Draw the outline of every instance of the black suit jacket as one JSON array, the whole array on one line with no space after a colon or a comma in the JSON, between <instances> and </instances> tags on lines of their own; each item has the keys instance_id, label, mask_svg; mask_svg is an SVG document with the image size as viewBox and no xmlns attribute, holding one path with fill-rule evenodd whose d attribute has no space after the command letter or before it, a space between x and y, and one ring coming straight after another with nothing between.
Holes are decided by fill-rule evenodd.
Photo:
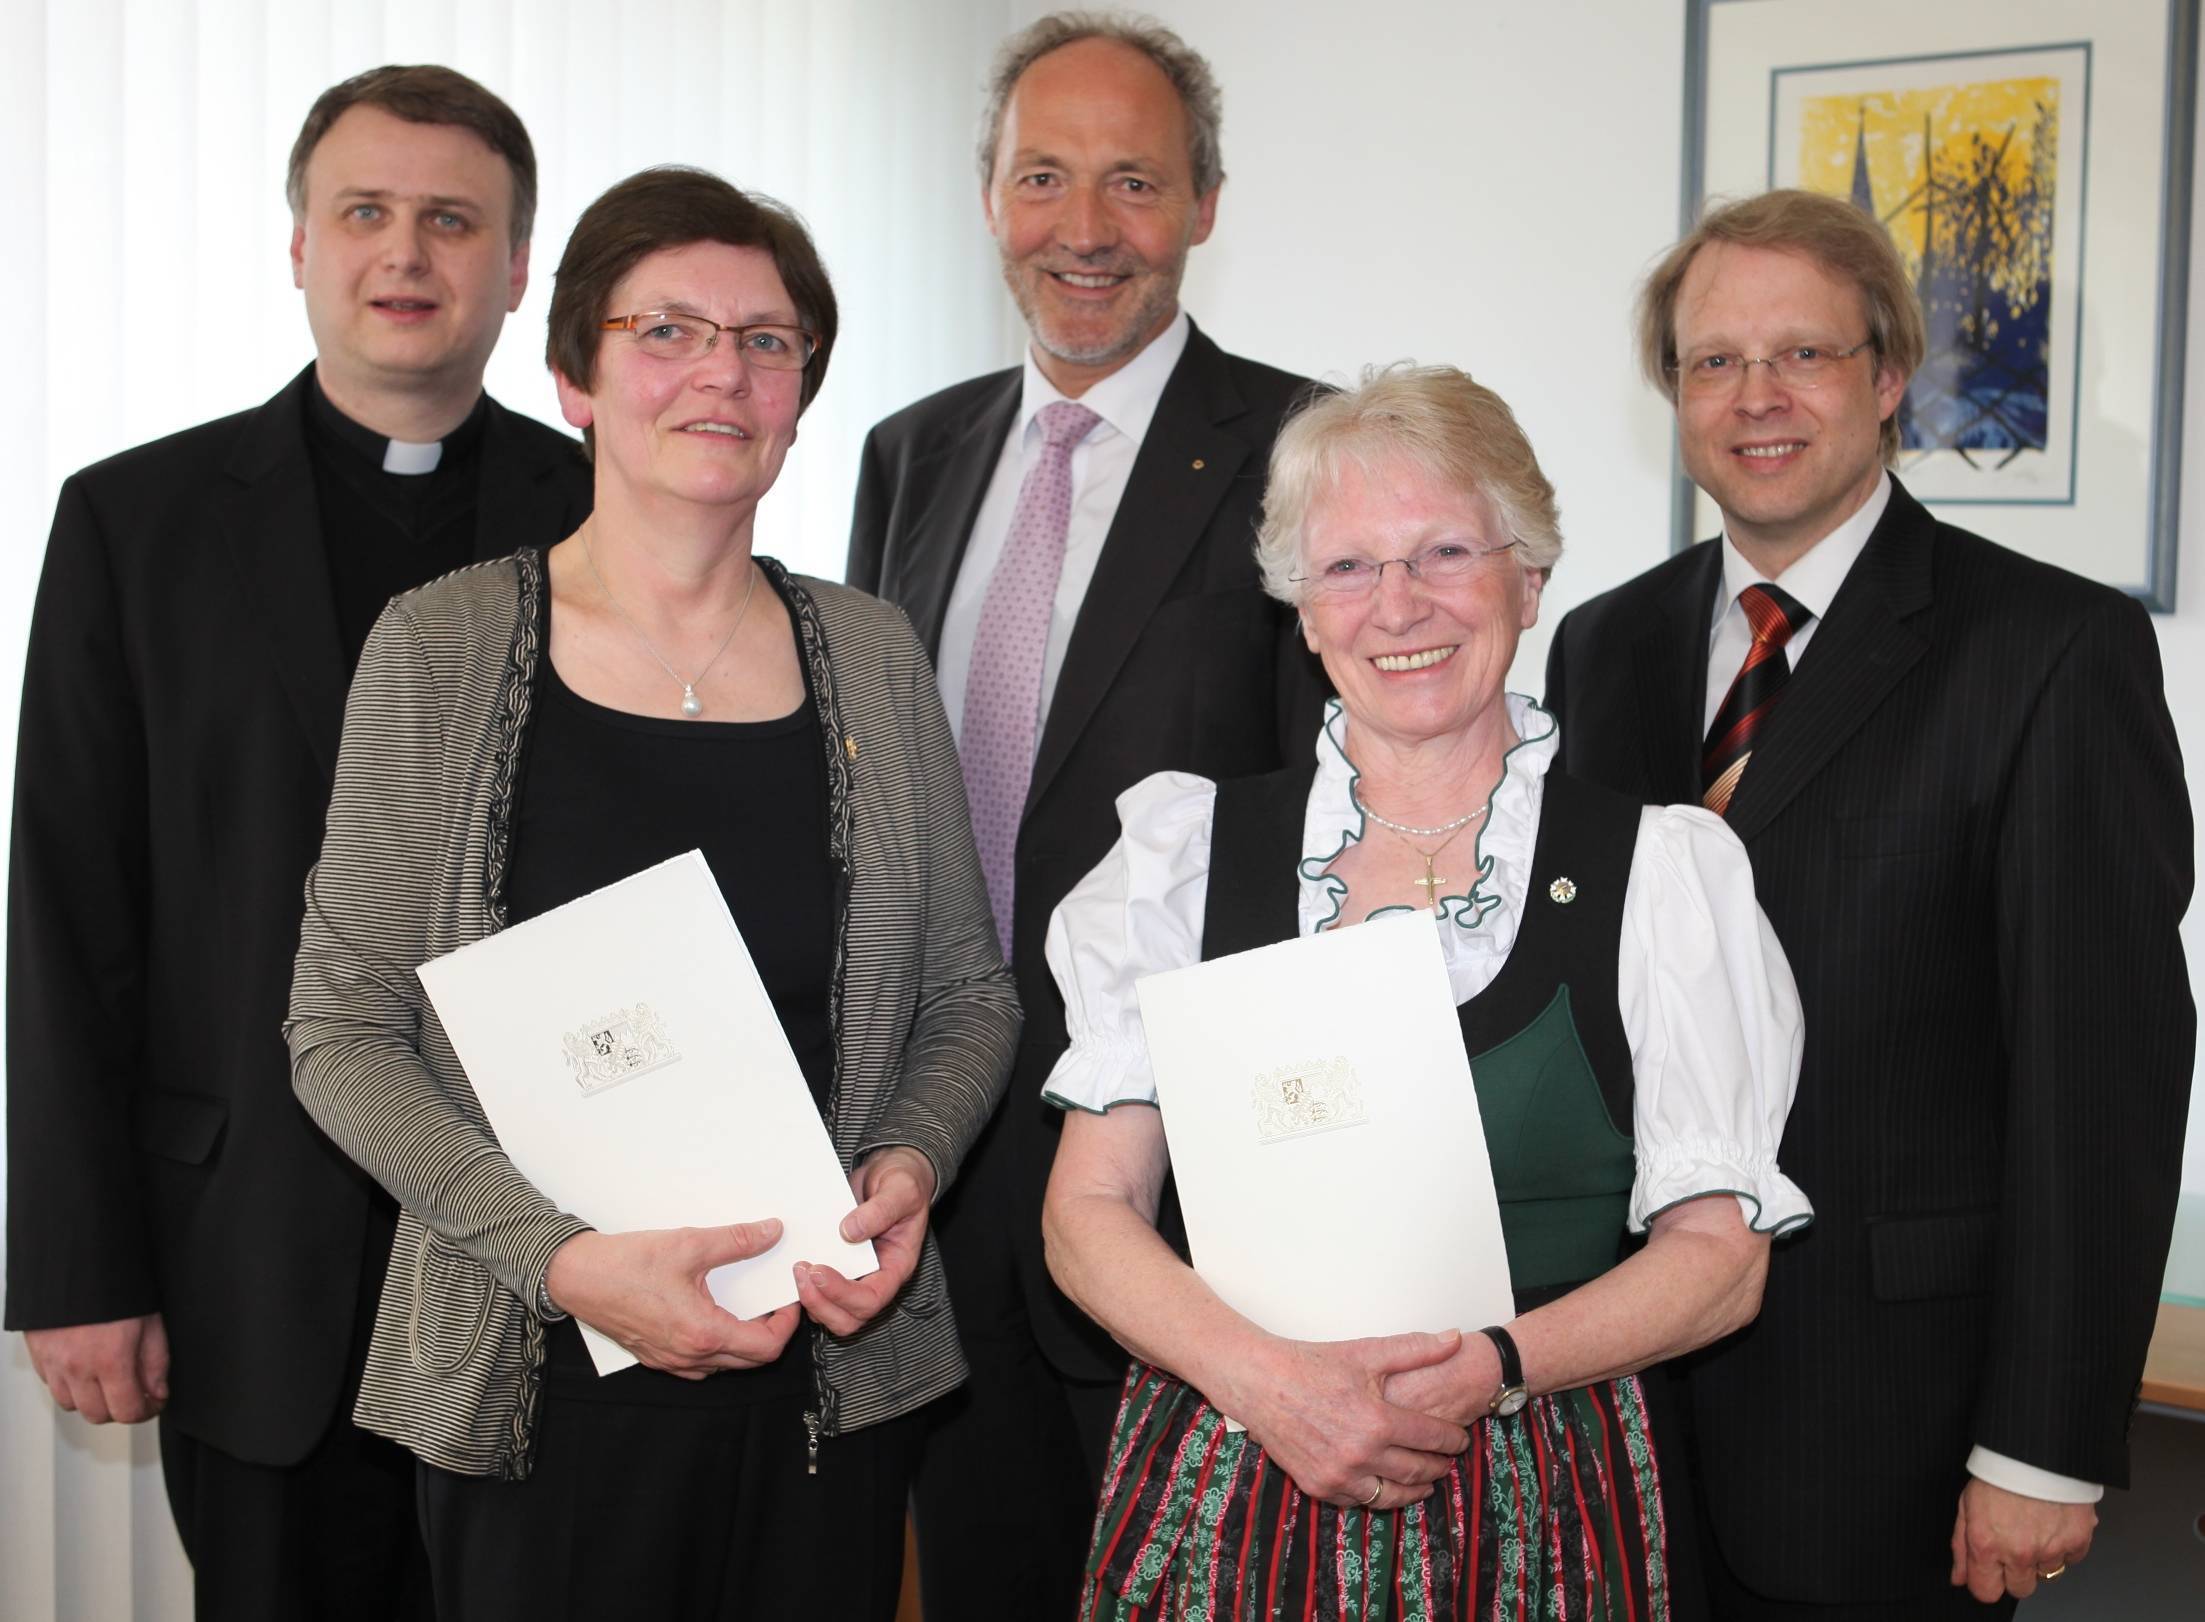
<instances>
[{"instance_id":1,"label":"black suit jacket","mask_svg":"<svg viewBox=\"0 0 2205 1622\"><path fill-rule=\"evenodd\" d=\"M1106 854L1118 836L1115 796L1153 772L1176 768L1220 779L1270 770L1312 749L1325 691L1321 671L1300 641L1291 612L1262 592L1251 554L1271 445L1282 419L1311 386L1305 379L1225 353L1196 328L1160 397L1077 619L1043 728L1018 843L1012 960L1027 1020L1001 1120L964 1176L944 1220L951 1242L958 1222L1010 1222L1019 1236L1022 1287L1043 1348L1062 1371L1094 1380L1121 1375L1125 1355L1053 1289L1042 1262L1038 1214L1060 1120L1039 1089L1066 1044L1062 1002L1042 955L1047 922L1058 901ZM938 656L944 613L979 509L1020 405L1023 373L1017 367L950 387L881 422L866 440L855 506L847 578L906 609L931 656Z\"/></svg>"},{"instance_id":2,"label":"black suit jacket","mask_svg":"<svg viewBox=\"0 0 2205 1622\"><path fill-rule=\"evenodd\" d=\"M1975 1443L2067 1476L2118 1485L2177 1194L2196 1023L2177 928L2192 888L2192 822L2153 631L2141 606L2120 594L1938 522L1896 486L1887 509L1810 643L1743 776L1727 818L1750 852L1760 901L1788 952L1806 1017L1804 1069L1780 1158L1817 1208L1813 1226L1777 1249L1758 1321L1697 1359L1692 1381L1713 1530L1733 1571L1766 1596L1819 1602L1885 1600L1943 1590L1965 1459ZM1568 769L1656 802L1696 801L1708 638L1722 560L1711 540L1569 614L1552 645L1547 681Z\"/></svg>"},{"instance_id":3,"label":"black suit jacket","mask_svg":"<svg viewBox=\"0 0 2205 1622\"><path fill-rule=\"evenodd\" d=\"M169 1419L185 1432L246 1460L283 1466L304 1457L334 1414L354 1336L370 1185L296 1105L282 1034L307 870L318 853L349 679L336 622L303 423L311 368L263 406L129 451L75 474L62 487L31 626L18 748L8 922L8 1328L58 1327L162 1311L173 1350ZM574 441L491 404L482 439L478 556L561 538L589 511L589 472Z\"/></svg>"}]
</instances>

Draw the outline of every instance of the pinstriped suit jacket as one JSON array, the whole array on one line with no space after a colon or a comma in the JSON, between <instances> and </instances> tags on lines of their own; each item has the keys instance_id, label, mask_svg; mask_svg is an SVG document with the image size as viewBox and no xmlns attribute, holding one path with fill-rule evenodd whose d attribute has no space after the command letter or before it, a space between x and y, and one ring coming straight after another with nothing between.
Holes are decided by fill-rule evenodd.
<instances>
[{"instance_id":1,"label":"pinstriped suit jacket","mask_svg":"<svg viewBox=\"0 0 2205 1622\"><path fill-rule=\"evenodd\" d=\"M1776 1248L1758 1321L1695 1359L1692 1380L1713 1533L1733 1571L1759 1594L1801 1602L1895 1602L1948 1591L1949 1539L1973 1444L2084 1481L2126 1482L2126 1436L2172 1227L2196 1026L2177 926L2192 891L2192 821L2153 631L2138 603L1937 521L1895 483L1890 503L1768 722L1728 813L1802 992L1807 1047L1781 1159L1817 1207L1813 1227ZM1653 801L1694 801L1710 621L1721 564L1709 541L1570 613L1550 649L1547 702L1559 714L1567 769Z\"/></svg>"},{"instance_id":2,"label":"pinstriped suit jacket","mask_svg":"<svg viewBox=\"0 0 2205 1622\"><path fill-rule=\"evenodd\" d=\"M503 1155L412 970L500 927L518 761L528 733L547 634L542 555L526 552L460 572L394 601L373 632L351 691L323 855L311 875L287 1032L299 1097L335 1142L394 1193L404 1208L355 1418L451 1471L519 1478L528 1475L545 1336L533 1310L553 1250L587 1225L541 1196ZM790 606L828 748L830 851L843 901L830 1006L838 1057L829 1131L846 1166L887 1143L921 1149L945 1190L1003 1088L1020 1021L1015 994L995 941L949 729L924 655L899 611L844 586L793 577L768 560L768 578ZM829 1435L904 1413L960 1383L965 1372L931 1235L913 1279L890 1311L848 1340L824 1336L816 1381Z\"/></svg>"}]
</instances>

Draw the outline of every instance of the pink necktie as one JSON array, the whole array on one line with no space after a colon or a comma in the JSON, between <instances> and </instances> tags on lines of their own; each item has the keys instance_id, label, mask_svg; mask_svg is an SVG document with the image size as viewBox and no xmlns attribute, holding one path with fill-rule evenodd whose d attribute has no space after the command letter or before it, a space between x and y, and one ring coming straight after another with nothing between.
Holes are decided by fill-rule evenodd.
<instances>
[{"instance_id":1,"label":"pink necktie","mask_svg":"<svg viewBox=\"0 0 2205 1622\"><path fill-rule=\"evenodd\" d=\"M1024 476L1003 551L984 596L967 679L959 749L980 859L1005 956L1011 945L1016 841L1033 767L1045 652L1053 604L1063 563L1072 496L1070 460L1073 449L1101 419L1096 412L1067 400L1045 406L1037 418L1044 440Z\"/></svg>"}]
</instances>

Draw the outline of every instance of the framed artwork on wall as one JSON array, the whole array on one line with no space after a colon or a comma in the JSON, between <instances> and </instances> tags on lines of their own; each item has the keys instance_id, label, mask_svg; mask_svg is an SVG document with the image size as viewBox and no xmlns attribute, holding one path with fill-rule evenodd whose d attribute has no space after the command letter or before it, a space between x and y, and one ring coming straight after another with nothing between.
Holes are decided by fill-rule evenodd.
<instances>
[{"instance_id":1,"label":"framed artwork on wall","mask_svg":"<svg viewBox=\"0 0 2205 1622\"><path fill-rule=\"evenodd\" d=\"M1900 408L1899 478L1939 516L2037 557L2125 589L2159 612L2173 610L2190 235L2198 0L1798 0L1687 0L1684 229L1707 201L1792 185L1847 198L1885 226L1915 282L1928 325L1928 352ZM1680 473L1673 516L1676 546L1715 532L1720 520Z\"/></svg>"}]
</instances>

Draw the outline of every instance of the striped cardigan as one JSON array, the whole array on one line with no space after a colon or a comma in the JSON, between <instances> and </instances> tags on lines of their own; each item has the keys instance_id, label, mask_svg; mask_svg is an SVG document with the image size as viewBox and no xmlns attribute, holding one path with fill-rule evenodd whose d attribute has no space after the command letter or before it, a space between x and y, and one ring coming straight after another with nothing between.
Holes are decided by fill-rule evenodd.
<instances>
[{"instance_id":1,"label":"striped cardigan","mask_svg":"<svg viewBox=\"0 0 2205 1622\"><path fill-rule=\"evenodd\" d=\"M529 1473L546 1341L536 1304L553 1251L588 1224L547 1201L504 1156L413 970L501 928L518 768L536 706L548 625L543 556L533 551L463 570L393 601L372 632L351 691L322 855L310 877L287 1031L299 1098L331 1138L403 1206L354 1419L453 1472L521 1479ZM828 754L830 856L842 897L829 1009L837 1049L829 1128L845 1167L884 1144L913 1145L930 1159L943 1192L1003 1091L1021 1016L989 915L952 739L925 656L900 611L842 585L800 578L760 560L791 611ZM930 1234L914 1275L891 1309L852 1337L818 1336L813 1380L824 1434L837 1434L913 1410L965 1377L940 1260Z\"/></svg>"}]
</instances>

